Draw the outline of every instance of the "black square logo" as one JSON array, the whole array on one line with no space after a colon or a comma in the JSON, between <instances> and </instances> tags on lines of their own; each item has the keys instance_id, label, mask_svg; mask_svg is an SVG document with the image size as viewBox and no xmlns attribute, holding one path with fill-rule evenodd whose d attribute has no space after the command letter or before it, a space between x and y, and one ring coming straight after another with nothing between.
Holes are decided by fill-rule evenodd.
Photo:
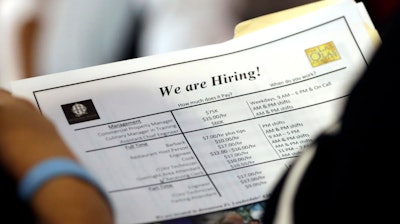
<instances>
[{"instance_id":1,"label":"black square logo","mask_svg":"<svg viewBox=\"0 0 400 224\"><path fill-rule=\"evenodd\" d=\"M72 103L68 104L61 105L62 108L69 124L72 124L84 122L97 119L101 119L100 118L93 103L91 99L87 100Z\"/></svg>"}]
</instances>

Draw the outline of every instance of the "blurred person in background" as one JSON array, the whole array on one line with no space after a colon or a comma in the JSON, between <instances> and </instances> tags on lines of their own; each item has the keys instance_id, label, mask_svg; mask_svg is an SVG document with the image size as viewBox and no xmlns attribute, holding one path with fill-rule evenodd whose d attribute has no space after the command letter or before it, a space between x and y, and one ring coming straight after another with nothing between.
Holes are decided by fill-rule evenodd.
<instances>
[{"instance_id":1,"label":"blurred person in background","mask_svg":"<svg viewBox=\"0 0 400 224\"><path fill-rule=\"evenodd\" d=\"M54 73L123 60L168 52L183 49L219 43L233 38L234 28L239 22L265 14L307 3L314 0L283 0L277 1L255 0L251 1L243 0L143 0L125 0L121 1L107 0L98 1L94 0L56 0L52 1L40 0L0 0L0 33L4 34L0 38L0 86L4 86L10 81L21 78Z\"/></svg>"},{"instance_id":2,"label":"blurred person in background","mask_svg":"<svg viewBox=\"0 0 400 224\"><path fill-rule=\"evenodd\" d=\"M382 43L360 80L355 85L350 93L337 130L320 135L312 146L305 150L282 177L267 202L264 214L263 224L323 224L386 223L395 223L399 221L397 204L400 197L399 190L399 182L396 178L399 172L398 163L399 154L398 133L395 128L400 126L399 107L395 106L400 96L398 89L400 81L400 75L398 69L398 59L395 55L400 51L400 4L396 2L382 1L388 11L381 19L378 27L381 33ZM374 16L384 11L376 10Z\"/></svg>"}]
</instances>

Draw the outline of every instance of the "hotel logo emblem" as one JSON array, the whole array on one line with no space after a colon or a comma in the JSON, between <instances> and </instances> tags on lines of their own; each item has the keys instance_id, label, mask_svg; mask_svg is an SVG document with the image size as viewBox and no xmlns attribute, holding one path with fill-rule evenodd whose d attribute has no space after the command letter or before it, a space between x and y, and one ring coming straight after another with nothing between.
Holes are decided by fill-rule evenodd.
<instances>
[{"instance_id":1,"label":"hotel logo emblem","mask_svg":"<svg viewBox=\"0 0 400 224\"><path fill-rule=\"evenodd\" d=\"M63 111L69 124L73 124L92 120L99 119L101 119L100 118L92 101L92 100L88 99L90 100L86 100L67 104L61 105Z\"/></svg>"},{"instance_id":2,"label":"hotel logo emblem","mask_svg":"<svg viewBox=\"0 0 400 224\"><path fill-rule=\"evenodd\" d=\"M333 41L331 41L305 50L305 52L313 68L330 62L335 61L340 59L340 56L338 51Z\"/></svg>"}]
</instances>

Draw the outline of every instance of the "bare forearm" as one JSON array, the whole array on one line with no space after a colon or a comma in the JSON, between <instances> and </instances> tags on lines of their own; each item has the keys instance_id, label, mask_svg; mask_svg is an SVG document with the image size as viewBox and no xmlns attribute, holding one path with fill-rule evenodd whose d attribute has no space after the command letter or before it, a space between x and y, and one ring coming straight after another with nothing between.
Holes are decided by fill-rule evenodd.
<instances>
[{"instance_id":1,"label":"bare forearm","mask_svg":"<svg viewBox=\"0 0 400 224\"><path fill-rule=\"evenodd\" d=\"M34 196L31 201L35 214L38 214L39 222L45 224L81 224L95 223L98 224L109 224L113 223L112 211L100 192L87 183L79 179L72 177L63 177L61 178L57 178L45 184Z\"/></svg>"},{"instance_id":2,"label":"bare forearm","mask_svg":"<svg viewBox=\"0 0 400 224\"><path fill-rule=\"evenodd\" d=\"M27 101L14 97L6 91L0 89L0 164L5 171L12 176L15 182L21 185L21 182L32 169L43 162L56 158L62 158L76 165L79 169L79 162L59 135L54 125L48 120ZM41 223L52 224L75 223L73 224L88 223L93 223L100 224L113 223L113 215L110 206L98 187L89 181L84 180L73 175L59 175L45 180L44 183L40 183L30 197L24 199L29 203L36 217Z\"/></svg>"}]
</instances>

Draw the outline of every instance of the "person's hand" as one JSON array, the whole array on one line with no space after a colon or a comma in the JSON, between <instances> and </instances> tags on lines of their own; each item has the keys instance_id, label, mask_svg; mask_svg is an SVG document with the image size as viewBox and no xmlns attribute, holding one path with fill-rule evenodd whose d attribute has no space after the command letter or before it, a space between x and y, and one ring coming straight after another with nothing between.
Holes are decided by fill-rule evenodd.
<instances>
[{"instance_id":1,"label":"person's hand","mask_svg":"<svg viewBox=\"0 0 400 224\"><path fill-rule=\"evenodd\" d=\"M56 127L35 108L33 104L24 99L13 96L9 92L0 89L0 166L14 178L17 183L21 180L26 173L35 165L46 159L54 157L63 157L78 161L58 133ZM40 223L52 224L71 223L77 224L84 223L108 224L113 223L113 215L110 206L98 189L92 185L80 179L70 176L59 176L48 181L36 192L29 202L34 213Z\"/></svg>"},{"instance_id":2,"label":"person's hand","mask_svg":"<svg viewBox=\"0 0 400 224\"><path fill-rule=\"evenodd\" d=\"M9 92L0 89L0 161L11 174L19 180L33 165L46 158L56 156L62 156L74 158L74 156L58 134L55 126L38 111L31 103L24 99L13 96Z\"/></svg>"}]
</instances>

